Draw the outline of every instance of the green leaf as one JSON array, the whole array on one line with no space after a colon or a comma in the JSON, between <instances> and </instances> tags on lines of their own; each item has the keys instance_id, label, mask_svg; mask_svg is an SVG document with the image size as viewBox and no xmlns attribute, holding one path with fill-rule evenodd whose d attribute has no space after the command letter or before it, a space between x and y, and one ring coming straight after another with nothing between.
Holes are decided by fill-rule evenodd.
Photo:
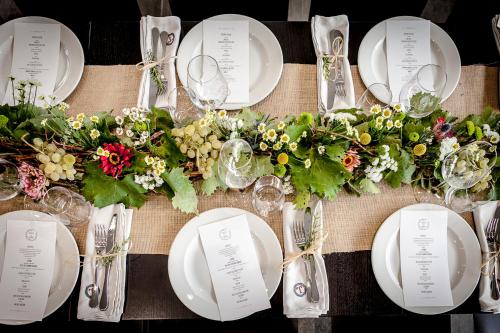
<instances>
[{"instance_id":1,"label":"green leaf","mask_svg":"<svg viewBox=\"0 0 500 333\"><path fill-rule=\"evenodd\" d=\"M302 124L298 125L294 124L292 124L286 127L285 133L290 137L290 142L295 142L301 136L303 132L308 130L309 126L306 124Z\"/></svg>"},{"instance_id":2,"label":"green leaf","mask_svg":"<svg viewBox=\"0 0 500 333\"><path fill-rule=\"evenodd\" d=\"M255 173L257 178L267 175L270 175L274 173L274 167L272 163L271 162L271 156L256 156L256 168Z\"/></svg>"},{"instance_id":3,"label":"green leaf","mask_svg":"<svg viewBox=\"0 0 500 333\"><path fill-rule=\"evenodd\" d=\"M385 180L391 187L396 188L401 186L401 183L410 184L411 182L412 176L416 169L416 167L411 158L411 155L405 150L400 150L400 154L398 157L394 157L398 164L398 171L396 172L391 171L385 176Z\"/></svg>"},{"instance_id":4,"label":"green leaf","mask_svg":"<svg viewBox=\"0 0 500 333\"><path fill-rule=\"evenodd\" d=\"M309 191L301 191L303 192L298 192L295 197L293 202L295 206L296 209L305 209L308 205L310 200L311 194Z\"/></svg>"},{"instance_id":5,"label":"green leaf","mask_svg":"<svg viewBox=\"0 0 500 333\"><path fill-rule=\"evenodd\" d=\"M380 193L380 190L379 189L372 180L365 178L360 181L359 186L362 191L368 193L376 194Z\"/></svg>"},{"instance_id":6,"label":"green leaf","mask_svg":"<svg viewBox=\"0 0 500 333\"><path fill-rule=\"evenodd\" d=\"M144 194L146 191L143 187L135 183L132 175L129 174L120 180L106 175L98 166L96 162L91 162L86 165L86 171L83 180L84 186L82 190L83 194L87 200L91 201L98 208L104 207L111 204L122 203L129 207L141 207L144 203L146 198Z\"/></svg>"},{"instance_id":7,"label":"green leaf","mask_svg":"<svg viewBox=\"0 0 500 333\"><path fill-rule=\"evenodd\" d=\"M167 132L172 128L174 127L173 121L168 111L167 110L158 108L153 106L151 109L150 120L151 118L151 126L152 128L156 128L158 130L163 130Z\"/></svg>"},{"instance_id":8,"label":"green leaf","mask_svg":"<svg viewBox=\"0 0 500 333\"><path fill-rule=\"evenodd\" d=\"M8 117L4 116L5 115L0 115L0 128L6 127L6 126L9 121Z\"/></svg>"},{"instance_id":9,"label":"green leaf","mask_svg":"<svg viewBox=\"0 0 500 333\"><path fill-rule=\"evenodd\" d=\"M410 104L412 109L421 110L426 110L431 108L434 109L435 107L439 105L439 97L434 96L430 93L424 92L418 92L412 96L410 100Z\"/></svg>"},{"instance_id":10,"label":"green leaf","mask_svg":"<svg viewBox=\"0 0 500 333\"><path fill-rule=\"evenodd\" d=\"M212 167L212 177L211 177L202 181L201 190L204 195L209 196L213 194L217 189L221 188L225 190L227 189L227 186L220 180L218 172L218 162L215 162L213 166Z\"/></svg>"},{"instance_id":11,"label":"green leaf","mask_svg":"<svg viewBox=\"0 0 500 333\"><path fill-rule=\"evenodd\" d=\"M155 155L160 157L165 160L166 166L170 168L177 167L180 163L185 161L186 158L181 152L177 146L174 139L168 134L163 134L159 146L153 146L155 145L150 146L150 151Z\"/></svg>"},{"instance_id":12,"label":"green leaf","mask_svg":"<svg viewBox=\"0 0 500 333\"><path fill-rule=\"evenodd\" d=\"M326 153L330 159L334 161L341 162L344 156L346 151L346 147L342 145L338 144L333 144L335 145L330 145L326 146Z\"/></svg>"},{"instance_id":13,"label":"green leaf","mask_svg":"<svg viewBox=\"0 0 500 333\"><path fill-rule=\"evenodd\" d=\"M175 194L172 199L172 203L173 207L179 209L185 213L197 213L197 207L198 199L194 188L192 183L187 176L183 175L183 168L178 167L173 169L169 173L165 173L161 176L168 184Z\"/></svg>"},{"instance_id":14,"label":"green leaf","mask_svg":"<svg viewBox=\"0 0 500 333\"><path fill-rule=\"evenodd\" d=\"M236 118L242 120L243 122L243 130L247 129L252 128L254 127L257 121L258 117L258 113L251 111L249 107L244 107L241 112L236 115Z\"/></svg>"}]
</instances>

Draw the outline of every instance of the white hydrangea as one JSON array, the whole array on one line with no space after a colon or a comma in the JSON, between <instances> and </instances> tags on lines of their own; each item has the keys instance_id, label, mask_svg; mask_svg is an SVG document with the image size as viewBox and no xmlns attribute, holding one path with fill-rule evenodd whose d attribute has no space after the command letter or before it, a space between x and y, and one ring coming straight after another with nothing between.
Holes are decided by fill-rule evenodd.
<instances>
[{"instance_id":1,"label":"white hydrangea","mask_svg":"<svg viewBox=\"0 0 500 333\"><path fill-rule=\"evenodd\" d=\"M440 149L440 153L439 160L441 161L445 159L446 155L447 155L455 150L454 147L457 142L457 138L456 137L452 137L450 138L444 138L441 142Z\"/></svg>"},{"instance_id":2,"label":"white hydrangea","mask_svg":"<svg viewBox=\"0 0 500 333\"><path fill-rule=\"evenodd\" d=\"M152 172L148 171L146 175L135 175L134 178L135 183L141 185L144 189L149 190L153 190L157 187L158 187L162 186L164 182L162 178L161 177L156 175Z\"/></svg>"},{"instance_id":3,"label":"white hydrangea","mask_svg":"<svg viewBox=\"0 0 500 333\"><path fill-rule=\"evenodd\" d=\"M292 176L288 175L283 179L283 191L285 195L291 194L294 193L294 188L291 182L291 177Z\"/></svg>"},{"instance_id":4,"label":"white hydrangea","mask_svg":"<svg viewBox=\"0 0 500 333\"><path fill-rule=\"evenodd\" d=\"M394 172L398 172L398 162L391 158L389 154L390 148L388 145L383 145L381 149L385 152L372 160L371 165L367 166L364 171L365 171L367 178L371 180L376 183L380 182L382 180L384 171L389 170Z\"/></svg>"}]
</instances>

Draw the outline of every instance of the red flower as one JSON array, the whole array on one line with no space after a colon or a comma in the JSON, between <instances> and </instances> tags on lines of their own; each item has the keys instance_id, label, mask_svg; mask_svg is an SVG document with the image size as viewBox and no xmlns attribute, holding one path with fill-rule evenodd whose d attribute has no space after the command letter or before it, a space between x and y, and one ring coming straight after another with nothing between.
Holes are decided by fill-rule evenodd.
<instances>
[{"instance_id":1,"label":"red flower","mask_svg":"<svg viewBox=\"0 0 500 333\"><path fill-rule=\"evenodd\" d=\"M100 156L100 163L99 167L109 176L118 177L122 174L124 167L131 167L131 160L133 156L131 152L131 148L126 149L124 145L116 143L112 144L103 144L103 149L107 152L106 155Z\"/></svg>"}]
</instances>

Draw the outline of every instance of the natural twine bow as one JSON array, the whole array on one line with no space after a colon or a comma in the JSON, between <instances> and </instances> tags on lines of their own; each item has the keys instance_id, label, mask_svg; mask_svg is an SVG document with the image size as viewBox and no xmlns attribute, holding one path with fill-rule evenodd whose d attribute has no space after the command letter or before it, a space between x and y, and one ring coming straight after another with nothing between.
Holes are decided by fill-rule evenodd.
<instances>
[{"instance_id":1,"label":"natural twine bow","mask_svg":"<svg viewBox=\"0 0 500 333\"><path fill-rule=\"evenodd\" d=\"M500 249L499 249L495 252L487 252L487 255L491 255L482 263L481 268L481 273L484 275L489 275L492 273L488 272L485 272L485 268L489 266L492 260L495 260L495 258L500 257Z\"/></svg>"},{"instance_id":2,"label":"natural twine bow","mask_svg":"<svg viewBox=\"0 0 500 333\"><path fill-rule=\"evenodd\" d=\"M332 42L332 54L323 54L322 58L323 64L323 75L326 81L330 79L330 73L332 69L336 68L339 60L345 57L343 53L342 54L343 48L343 39L341 36L337 36ZM337 77L337 70L335 70L335 76L333 79L334 81Z\"/></svg>"},{"instance_id":3,"label":"natural twine bow","mask_svg":"<svg viewBox=\"0 0 500 333\"><path fill-rule=\"evenodd\" d=\"M177 58L177 56L166 56L156 61L154 60L150 60L148 59L140 62L136 64L136 68L139 70L147 70L153 68L158 65L160 65L165 62L166 63L171 61Z\"/></svg>"},{"instance_id":4,"label":"natural twine bow","mask_svg":"<svg viewBox=\"0 0 500 333\"><path fill-rule=\"evenodd\" d=\"M95 251L90 255L79 255L84 258L88 257L91 259L88 263L94 262L98 260L102 262L105 266L111 262L118 256L126 255L128 251L132 248L132 244L128 239L124 240L121 244L115 244L110 252L105 254L99 255ZM81 263L80 267L84 267L84 263ZM128 244L126 250L124 247Z\"/></svg>"}]
</instances>

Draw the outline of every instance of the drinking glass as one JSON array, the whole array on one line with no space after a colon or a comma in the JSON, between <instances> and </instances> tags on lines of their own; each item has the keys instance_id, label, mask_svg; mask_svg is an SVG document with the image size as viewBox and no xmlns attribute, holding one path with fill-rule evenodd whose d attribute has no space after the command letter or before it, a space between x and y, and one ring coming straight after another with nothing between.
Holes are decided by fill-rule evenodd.
<instances>
[{"instance_id":1,"label":"drinking glass","mask_svg":"<svg viewBox=\"0 0 500 333\"><path fill-rule=\"evenodd\" d=\"M399 97L399 100L404 112L413 118L422 118L434 112L438 107L442 99L442 95L447 81L447 76L445 70L438 65L430 64L421 67L417 72L401 89Z\"/></svg>"},{"instance_id":2,"label":"drinking glass","mask_svg":"<svg viewBox=\"0 0 500 333\"><path fill-rule=\"evenodd\" d=\"M191 89L180 86L170 91L168 98L169 101L175 101L175 104L170 104L167 108L171 116L174 123L176 127L182 127L186 126L196 120L201 119L204 115L202 111L193 105L191 101L194 97L194 93Z\"/></svg>"},{"instance_id":3,"label":"drinking glass","mask_svg":"<svg viewBox=\"0 0 500 333\"><path fill-rule=\"evenodd\" d=\"M449 187L445 195L445 201L446 205L457 212L463 212L470 211L477 206L472 200L467 190L469 189L489 175L496 161L496 148L488 142L480 141L471 143L446 156L442 164L442 177ZM465 193L458 193L458 191L463 192Z\"/></svg>"},{"instance_id":4,"label":"drinking glass","mask_svg":"<svg viewBox=\"0 0 500 333\"><path fill-rule=\"evenodd\" d=\"M392 93L388 85L381 83L374 83L367 87L367 88L358 100L356 104L356 108L363 110L366 112L370 110L373 106L378 104L383 108L387 107L392 100ZM379 101L387 101L387 103L381 102Z\"/></svg>"},{"instance_id":5,"label":"drinking glass","mask_svg":"<svg viewBox=\"0 0 500 333\"><path fill-rule=\"evenodd\" d=\"M233 139L226 142L222 146L219 155L218 171L220 179L231 189L245 189L254 182L256 178L255 173L255 160L253 155L253 151L250 145L247 141L240 139Z\"/></svg>"},{"instance_id":6,"label":"drinking glass","mask_svg":"<svg viewBox=\"0 0 500 333\"><path fill-rule=\"evenodd\" d=\"M285 200L285 196L282 182L279 178L273 175L263 176L264 177L259 178L255 184L252 195L252 204L255 210L262 216L267 217L270 212L277 211L281 211L283 207Z\"/></svg>"},{"instance_id":7,"label":"drinking glass","mask_svg":"<svg viewBox=\"0 0 500 333\"><path fill-rule=\"evenodd\" d=\"M0 158L0 201L4 201L13 198L20 192L22 188L17 168L15 164L8 161Z\"/></svg>"},{"instance_id":8,"label":"drinking glass","mask_svg":"<svg viewBox=\"0 0 500 333\"><path fill-rule=\"evenodd\" d=\"M216 60L208 55L198 55L189 61L187 75L187 87L193 91L193 95L191 97L192 102L200 109L215 109L221 106L225 101L229 93L228 84L222 73Z\"/></svg>"}]
</instances>

